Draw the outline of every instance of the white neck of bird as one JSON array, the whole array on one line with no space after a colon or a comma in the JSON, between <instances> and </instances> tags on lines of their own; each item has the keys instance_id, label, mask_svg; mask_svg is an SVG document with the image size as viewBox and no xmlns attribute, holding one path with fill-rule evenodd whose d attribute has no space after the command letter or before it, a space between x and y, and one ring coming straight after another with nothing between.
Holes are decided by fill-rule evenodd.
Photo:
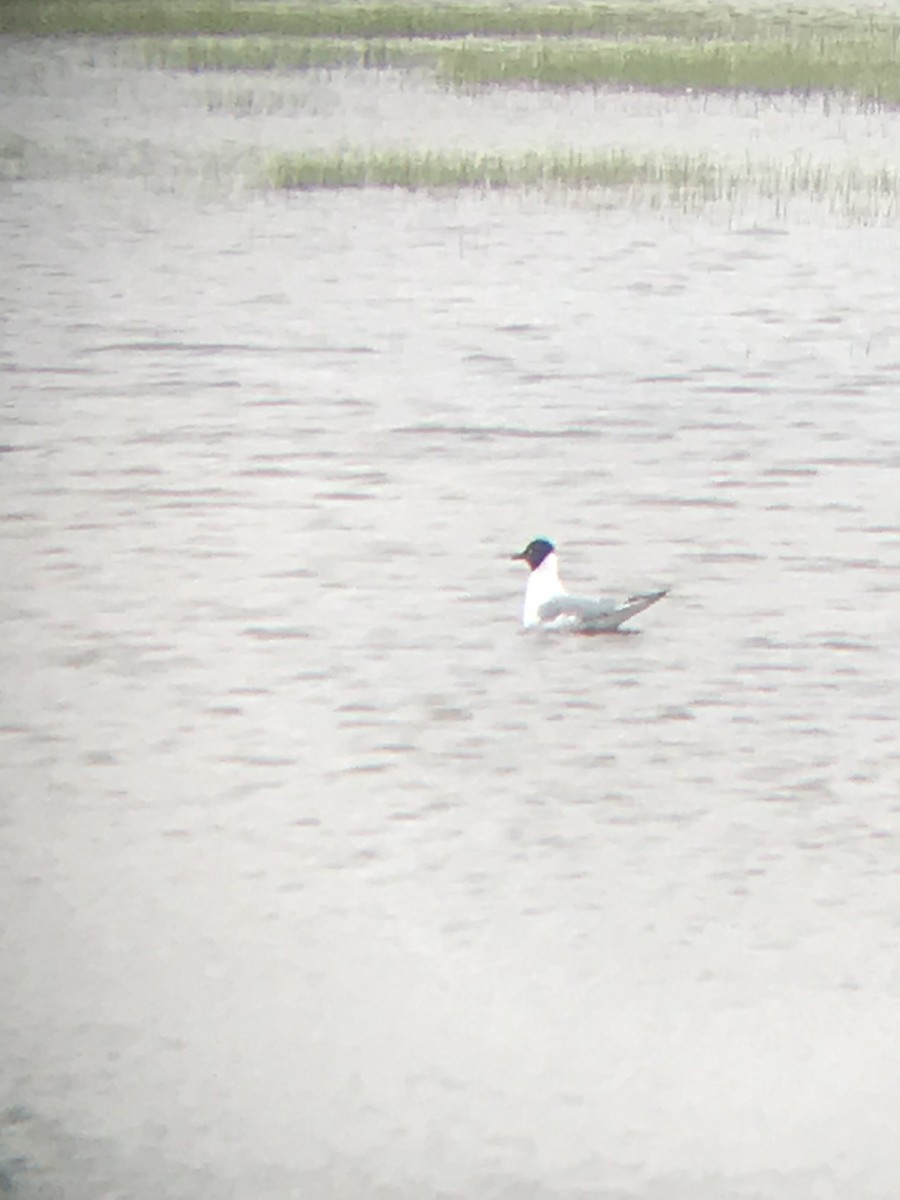
<instances>
[{"instance_id":1,"label":"white neck of bird","mask_svg":"<svg viewBox=\"0 0 900 1200\"><path fill-rule=\"evenodd\" d=\"M523 623L527 626L540 624L539 609L546 602L564 591L559 578L557 554L553 552L548 555L539 566L530 573L526 589L523 617Z\"/></svg>"}]
</instances>

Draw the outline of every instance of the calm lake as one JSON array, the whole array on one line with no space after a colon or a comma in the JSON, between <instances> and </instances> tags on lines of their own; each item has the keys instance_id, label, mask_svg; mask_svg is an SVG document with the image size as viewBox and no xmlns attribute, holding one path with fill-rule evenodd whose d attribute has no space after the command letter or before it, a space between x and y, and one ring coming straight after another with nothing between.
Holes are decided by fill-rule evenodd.
<instances>
[{"instance_id":1,"label":"calm lake","mask_svg":"<svg viewBox=\"0 0 900 1200\"><path fill-rule=\"evenodd\" d=\"M2 418L0 836L0 1192L68 1200L885 1200L900 1193L900 737L900 325L900 222L889 205L757 195L692 208L610 193L270 192L256 185L266 152L316 146L627 147L864 166L896 165L899 115L815 100L518 92L457 96L402 72L208 75L144 70L120 42L6 40L1 46ZM672 594L619 637L530 637L518 627L525 572L507 558L536 535L554 538L573 589L614 593L668 585Z\"/></svg>"}]
</instances>

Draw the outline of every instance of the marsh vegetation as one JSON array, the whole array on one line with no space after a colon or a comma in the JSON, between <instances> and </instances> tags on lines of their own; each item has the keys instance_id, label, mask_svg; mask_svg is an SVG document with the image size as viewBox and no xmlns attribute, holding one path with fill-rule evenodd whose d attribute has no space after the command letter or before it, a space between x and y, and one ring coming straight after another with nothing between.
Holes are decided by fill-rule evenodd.
<instances>
[{"instance_id":1,"label":"marsh vegetation","mask_svg":"<svg viewBox=\"0 0 900 1200\"><path fill-rule=\"evenodd\" d=\"M511 86L532 85L555 88L576 88L606 86L643 88L662 91L685 90L749 91L767 93L841 92L862 100L893 104L900 101L900 58L896 37L886 34L864 38L784 37L745 41L727 40L660 39L603 41L540 41L532 43L465 43L443 51L437 68L442 79L457 86L496 84Z\"/></svg>"},{"instance_id":2,"label":"marsh vegetation","mask_svg":"<svg viewBox=\"0 0 900 1200\"><path fill-rule=\"evenodd\" d=\"M775 9L623 0L619 3L573 5L276 3L139 4L130 0L49 0L43 3L8 3L0 9L0 31L34 35L116 35L117 53L154 70L267 75L266 89L286 88L290 72L410 70L412 86L474 98L512 91L653 93L691 97L715 94L816 97L863 109L900 107L900 19L875 9ZM352 149L356 139L343 136L337 149L326 129L315 147L303 142L267 156L261 173L267 185L278 188L335 187L607 189L632 196L643 188L658 202L690 204L755 190L761 194L845 199L851 192L893 212L898 191L897 170L883 162L817 162L811 153L787 161L726 158L733 145L702 151L674 144L671 153L653 153L628 141L601 150L583 141L586 130L575 122L555 144L482 152L478 138L449 152L442 143L398 147L395 127L383 143ZM224 92L208 99L207 109L244 115L280 109L268 94L265 105L254 101L254 83L246 77L233 104Z\"/></svg>"},{"instance_id":3,"label":"marsh vegetation","mask_svg":"<svg viewBox=\"0 0 900 1200\"><path fill-rule=\"evenodd\" d=\"M691 209L705 203L744 198L753 193L773 198L804 198L825 204L847 215L855 203L864 202L869 210L895 214L900 200L900 174L895 170L863 171L799 162L784 164L774 162L746 163L741 167L728 166L705 155L641 155L618 150L603 154L552 154L528 153L523 155L374 152L300 153L273 156L267 166L266 181L277 189L338 189L376 187L396 187L411 190L463 189L591 189L622 194L639 193L648 205Z\"/></svg>"},{"instance_id":4,"label":"marsh vegetation","mask_svg":"<svg viewBox=\"0 0 900 1200\"><path fill-rule=\"evenodd\" d=\"M147 40L143 47L144 60L151 66L198 71L316 69L350 66L373 69L427 67L443 85L467 89L500 85L564 89L627 87L663 91L706 90L804 94L834 92L881 104L900 104L900 41L889 33L853 38L800 37L742 41L651 38L642 40L546 39L512 41L470 38L449 42L430 39L303 37L198 37Z\"/></svg>"},{"instance_id":5,"label":"marsh vegetation","mask_svg":"<svg viewBox=\"0 0 900 1200\"><path fill-rule=\"evenodd\" d=\"M649 5L638 0L610 3L514 5L510 4L386 3L232 3L227 0L195 4L170 1L146 4L133 0L9 0L0 7L0 32L43 35L68 34L318 37L386 38L513 37L663 37L688 39L769 40L778 37L810 36L835 40L897 32L899 20L874 8L830 9L789 6L776 9L731 5L656 3Z\"/></svg>"},{"instance_id":6,"label":"marsh vegetation","mask_svg":"<svg viewBox=\"0 0 900 1200\"><path fill-rule=\"evenodd\" d=\"M355 4L351 2L267 4L214 0L200 4L181 4L176 0L144 4L138 0L7 0L0 8L0 31L9 34L48 35L72 34L318 37L615 37L764 38L808 32L811 36L840 37L895 31L899 21L878 10L792 6L777 9L664 2L648 6L639 0L621 0L612 4L513 5L507 4Z\"/></svg>"}]
</instances>

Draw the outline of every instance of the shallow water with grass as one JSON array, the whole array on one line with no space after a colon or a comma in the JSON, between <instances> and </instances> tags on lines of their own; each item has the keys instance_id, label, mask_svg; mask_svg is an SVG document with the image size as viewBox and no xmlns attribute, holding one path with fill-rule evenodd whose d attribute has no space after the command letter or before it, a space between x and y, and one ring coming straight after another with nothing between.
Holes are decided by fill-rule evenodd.
<instances>
[{"instance_id":1,"label":"shallow water with grass","mask_svg":"<svg viewBox=\"0 0 900 1200\"><path fill-rule=\"evenodd\" d=\"M427 57L404 64L273 62L208 71L148 57L146 40L16 38L0 42L2 302L0 593L0 906L0 1191L22 1198L401 1200L883 1200L899 1191L900 976L896 968L900 554L897 113L850 96L445 85ZM572 587L616 593L668 584L671 595L621 637L540 640L520 632L521 566L508 558L535 535L555 537Z\"/></svg>"},{"instance_id":2,"label":"shallow water with grass","mask_svg":"<svg viewBox=\"0 0 900 1200\"><path fill-rule=\"evenodd\" d=\"M420 66L449 88L468 89L497 86L563 89L636 88L663 92L718 91L768 94L841 95L872 104L896 106L900 101L900 23L872 28L863 21L850 28L776 27L737 39L711 35L646 36L639 40L622 37L520 37L513 41L472 35L461 38L242 36L149 38L142 47L148 65L195 71L290 70L352 66L374 69Z\"/></svg>"}]
</instances>

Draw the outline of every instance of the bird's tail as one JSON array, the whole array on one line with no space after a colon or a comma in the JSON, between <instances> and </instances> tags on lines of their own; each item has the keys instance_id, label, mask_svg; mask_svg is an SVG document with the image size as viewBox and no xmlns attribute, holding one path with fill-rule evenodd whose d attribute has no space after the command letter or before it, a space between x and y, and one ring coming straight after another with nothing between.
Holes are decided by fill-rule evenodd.
<instances>
[{"instance_id":1,"label":"bird's tail","mask_svg":"<svg viewBox=\"0 0 900 1200\"><path fill-rule=\"evenodd\" d=\"M663 589L653 592L636 594L628 598L614 613L609 628L618 628L623 622L645 610L668 594L668 589Z\"/></svg>"}]
</instances>

